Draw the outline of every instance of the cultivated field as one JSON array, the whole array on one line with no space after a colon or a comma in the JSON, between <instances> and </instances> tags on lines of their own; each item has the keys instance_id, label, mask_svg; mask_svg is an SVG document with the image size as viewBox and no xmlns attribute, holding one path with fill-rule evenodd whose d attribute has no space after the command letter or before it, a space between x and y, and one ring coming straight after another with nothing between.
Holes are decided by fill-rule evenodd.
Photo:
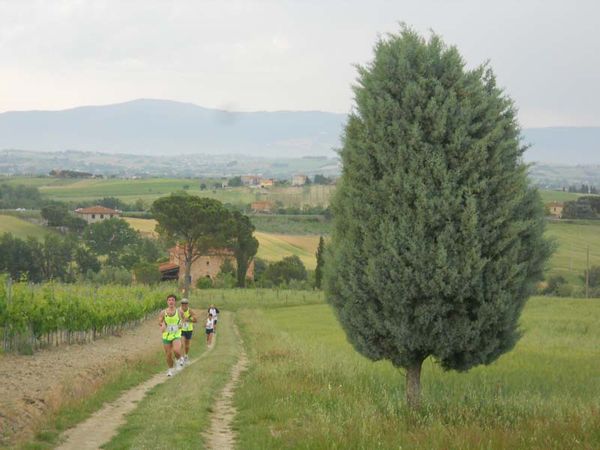
<instances>
[{"instance_id":1,"label":"cultivated field","mask_svg":"<svg viewBox=\"0 0 600 450\"><path fill-rule=\"evenodd\" d=\"M160 178L138 179L65 179L30 177L12 177L0 179L0 183L7 183L13 185L21 184L38 187L43 196L50 199L62 201L87 201L109 197L116 197L130 204L140 199L148 205L158 198L174 192L184 190L191 194L216 199L224 203L245 205L257 200L267 200L275 202L281 202L285 207L322 206L327 206L334 186L313 185L301 187L277 186L270 188L261 189L245 187L200 190L201 183L211 183L197 179L178 179Z\"/></svg>"}]
</instances>

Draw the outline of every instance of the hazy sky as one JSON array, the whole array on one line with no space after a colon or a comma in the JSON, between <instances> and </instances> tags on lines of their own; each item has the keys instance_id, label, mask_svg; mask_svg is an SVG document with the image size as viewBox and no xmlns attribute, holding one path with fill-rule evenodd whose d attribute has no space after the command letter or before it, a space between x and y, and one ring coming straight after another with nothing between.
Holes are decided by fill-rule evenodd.
<instances>
[{"instance_id":1,"label":"hazy sky","mask_svg":"<svg viewBox=\"0 0 600 450\"><path fill-rule=\"evenodd\" d=\"M348 113L352 103L351 85L356 77L355 63L364 63L372 59L372 48L379 34L397 31L402 21L424 34L433 29L449 44L456 45L471 68L489 59L500 84L517 101L522 126L600 126L600 1L555 1L501 0L356 1L303 0L291 1L119 1L0 0L0 110L59 109L88 104L107 104L139 98L171 99L231 110L318 110Z\"/></svg>"}]
</instances>

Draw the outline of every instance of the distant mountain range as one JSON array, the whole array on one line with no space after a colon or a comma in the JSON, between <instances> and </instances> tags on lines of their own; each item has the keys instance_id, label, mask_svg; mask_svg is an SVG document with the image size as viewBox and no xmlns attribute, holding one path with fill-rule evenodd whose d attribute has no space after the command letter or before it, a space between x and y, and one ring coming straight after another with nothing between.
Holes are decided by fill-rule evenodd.
<instances>
[{"instance_id":1,"label":"distant mountain range","mask_svg":"<svg viewBox=\"0 0 600 450\"><path fill-rule=\"evenodd\" d=\"M193 104L171 101L142 99L114 105L81 107L59 111L37 111L7 112L0 114L0 149L12 149L42 151L58 151L71 150L144 155L170 155L199 153L217 155L230 154L271 157L335 156L334 148L339 147L340 137L346 115L321 112L233 112L204 108Z\"/></svg>"},{"instance_id":2,"label":"distant mountain range","mask_svg":"<svg viewBox=\"0 0 600 450\"><path fill-rule=\"evenodd\" d=\"M340 139L347 115L317 111L235 112L204 108L193 104L171 101L142 99L124 103L102 106L87 106L59 111L30 111L0 113L0 149L40 151L62 151L69 150L154 156L163 156L183 154L238 155L275 158L298 158L304 156L335 156L335 150L341 146ZM600 164L600 127L548 127L523 129L524 141L532 145L525 155L526 161L556 164L578 165Z\"/></svg>"}]
</instances>

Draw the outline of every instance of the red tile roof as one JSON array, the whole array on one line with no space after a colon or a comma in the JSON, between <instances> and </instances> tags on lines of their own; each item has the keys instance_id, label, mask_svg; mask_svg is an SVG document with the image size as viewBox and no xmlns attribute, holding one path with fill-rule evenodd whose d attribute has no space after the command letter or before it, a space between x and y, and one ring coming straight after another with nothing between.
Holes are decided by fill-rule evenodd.
<instances>
[{"instance_id":1,"label":"red tile roof","mask_svg":"<svg viewBox=\"0 0 600 450\"><path fill-rule=\"evenodd\" d=\"M120 214L120 211L115 210L102 206L96 205L96 206L85 208L79 208L75 210L76 213L83 214L111 214L116 215Z\"/></svg>"},{"instance_id":2,"label":"red tile roof","mask_svg":"<svg viewBox=\"0 0 600 450\"><path fill-rule=\"evenodd\" d=\"M159 271L163 272L165 271L169 271L175 269L179 267L177 264L169 262L167 262L159 265Z\"/></svg>"}]
</instances>

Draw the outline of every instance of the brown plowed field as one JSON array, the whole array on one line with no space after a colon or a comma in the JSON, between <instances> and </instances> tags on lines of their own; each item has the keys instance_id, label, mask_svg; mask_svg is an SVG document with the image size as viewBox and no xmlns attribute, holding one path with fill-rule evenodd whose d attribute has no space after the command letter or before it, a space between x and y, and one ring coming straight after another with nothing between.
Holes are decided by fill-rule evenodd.
<instances>
[{"instance_id":1,"label":"brown plowed field","mask_svg":"<svg viewBox=\"0 0 600 450\"><path fill-rule=\"evenodd\" d=\"M147 358L161 349L160 333L155 319L150 319L141 325L118 336L105 337L89 344L65 346L39 351L32 356L8 355L0 355L0 447L31 436L31 429L44 420L46 415L74 399L89 395L95 391L109 379L110 374L115 372L119 365Z\"/></svg>"}]
</instances>

